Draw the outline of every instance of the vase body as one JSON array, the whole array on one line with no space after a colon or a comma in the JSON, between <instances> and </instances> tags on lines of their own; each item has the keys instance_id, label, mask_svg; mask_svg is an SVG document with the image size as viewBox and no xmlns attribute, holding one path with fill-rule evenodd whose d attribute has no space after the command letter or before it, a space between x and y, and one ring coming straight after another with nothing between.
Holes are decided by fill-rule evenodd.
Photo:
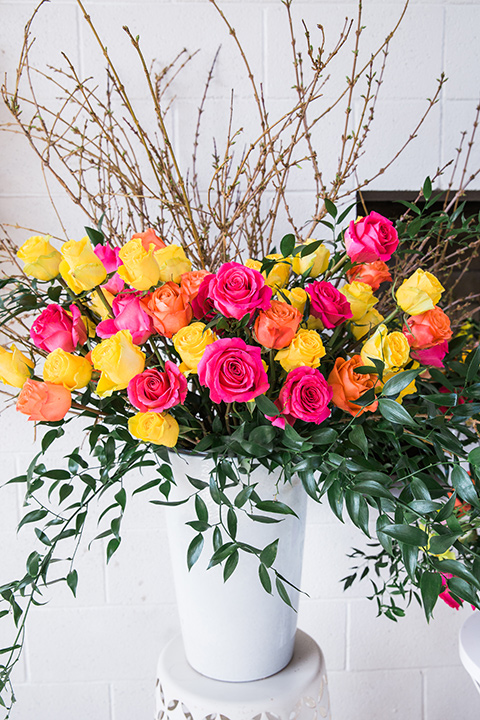
<instances>
[{"instance_id":1,"label":"vase body","mask_svg":"<svg viewBox=\"0 0 480 720\"><path fill-rule=\"evenodd\" d=\"M258 574L259 560L254 555L241 551L238 565L226 583L223 579L223 565L218 565L206 570L213 551L211 531L204 533L205 545L199 559L189 572L187 565L187 549L196 532L184 523L196 519L193 500L185 504L166 509L167 525L183 642L188 663L198 672L213 679L234 682L247 682L267 677L280 671L289 663L293 654L297 615L277 594L272 573L273 595L268 594L261 585ZM241 511L237 511L238 526L236 539L261 549L279 538L275 569L296 587L300 587L306 514L306 495L299 479L295 477L291 483L277 482L281 472L270 473L262 466L252 471L251 480L262 500L279 500L293 509L299 517L274 515L280 522L273 524L254 522ZM172 456L172 466L176 485L175 492L179 498L195 492L185 475L208 482L213 461L197 456ZM209 512L209 523L218 521L218 505L212 501L208 489L201 493ZM298 592L286 585L293 607L298 607ZM232 500L239 491L239 487L225 490ZM224 535L223 543L230 540Z\"/></svg>"}]
</instances>

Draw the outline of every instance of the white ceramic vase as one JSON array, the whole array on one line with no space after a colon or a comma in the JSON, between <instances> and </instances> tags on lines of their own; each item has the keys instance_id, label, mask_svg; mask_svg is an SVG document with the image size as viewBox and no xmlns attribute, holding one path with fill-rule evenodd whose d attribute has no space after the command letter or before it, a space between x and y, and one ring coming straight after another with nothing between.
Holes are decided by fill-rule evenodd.
<instances>
[{"instance_id":1,"label":"white ceramic vase","mask_svg":"<svg viewBox=\"0 0 480 720\"><path fill-rule=\"evenodd\" d=\"M196 532L185 523L196 518L193 500L185 504L168 508L166 512L169 540L184 647L188 663L200 673L213 679L234 682L246 682L271 676L285 667L292 658L297 620L297 614L280 599L274 588L272 596L261 587L258 572L259 561L255 556L241 551L238 566L226 583L223 579L223 567L218 565L206 570L213 551L211 530L205 534L205 546L199 559L189 572L187 565L187 549ZM259 484L256 489L262 500L279 500L295 510L298 517L275 515L283 520L274 524L255 523L241 511L237 512L238 522L237 539L262 549L279 538L275 568L296 587L300 587L306 514L306 494L297 477L291 483L276 483L280 472L269 474L265 468L259 467L251 474L251 481ZM177 486L174 491L179 498L195 491L184 475L208 482L212 461L198 456L172 456L172 466ZM212 501L208 489L201 492L207 506L211 523L218 519L218 506ZM289 595L294 608L298 606L298 593L288 586ZM238 492L238 488L232 488L232 500Z\"/></svg>"}]
</instances>

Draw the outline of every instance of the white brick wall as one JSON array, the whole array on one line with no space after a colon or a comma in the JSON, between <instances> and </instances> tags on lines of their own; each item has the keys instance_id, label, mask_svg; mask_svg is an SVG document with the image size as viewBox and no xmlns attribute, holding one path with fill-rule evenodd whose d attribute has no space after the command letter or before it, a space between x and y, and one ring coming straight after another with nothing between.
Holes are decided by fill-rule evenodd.
<instances>
[{"instance_id":1,"label":"white brick wall","mask_svg":"<svg viewBox=\"0 0 480 720\"><path fill-rule=\"evenodd\" d=\"M122 547L105 570L101 543L79 556L80 583L76 602L65 588L52 588L50 604L32 613L24 657L16 675L18 700L15 720L150 720L153 712L153 686L156 656L163 645L178 629L162 514L142 496L129 500ZM345 553L362 539L353 527L335 522L325 508L310 508L303 584L310 597L302 600L299 622L323 647L328 665L334 720L446 720L453 716L468 720L479 718L480 699L457 657L458 628L471 611L456 612L440 605L428 627L416 606L397 625L376 616L375 606L364 599L368 586L355 586L343 595L339 581L350 565ZM376 123L361 170L362 176L400 146L433 89L442 69L450 76L440 103L403 159L374 185L381 189L413 189L450 157L463 129L471 127L478 91L480 2L411 0L411 7L392 52ZM221 135L231 85L236 86L238 117L247 137L252 131L250 94L231 42L207 0L105 2L86 0L89 10L132 86L132 96L142 101L144 88L120 26L127 23L135 35L139 32L147 55L165 61L184 46L202 51L178 88L178 106L172 119L175 140L181 159L187 162L194 125L191 117L199 101L192 85L204 76L217 45L223 43L204 136ZM224 1L224 6L240 35L274 112L281 109L288 94L288 53L278 0ZM0 133L2 160L0 167L0 220L51 233L58 232L58 223L48 202L40 170L31 152L21 138ZM103 64L71 0L54 0L45 6L36 27L38 61L56 64L60 50L65 49L86 73L98 73ZM2 489L0 511L1 582L21 572L29 545L29 530L14 534L22 506L18 487ZM23 419L10 410L0 417L2 480L22 470L33 453L33 430ZM14 69L25 21L34 5L29 1L0 2L0 72ZM297 15L336 29L355 6L347 1L306 0L296 3ZM381 39L401 10L397 0L365 1L365 22L370 39ZM333 168L338 145L338 116L317 137L319 152L327 169ZM79 237L85 221L81 213L52 185L56 203L72 237ZM297 172L291 202L298 216L310 212L310 181ZM332 84L341 83L348 69L338 62ZM210 146L201 151L201 162L209 162ZM18 230L16 237L22 242L29 234ZM7 120L7 112L0 110L0 122Z\"/></svg>"}]
</instances>

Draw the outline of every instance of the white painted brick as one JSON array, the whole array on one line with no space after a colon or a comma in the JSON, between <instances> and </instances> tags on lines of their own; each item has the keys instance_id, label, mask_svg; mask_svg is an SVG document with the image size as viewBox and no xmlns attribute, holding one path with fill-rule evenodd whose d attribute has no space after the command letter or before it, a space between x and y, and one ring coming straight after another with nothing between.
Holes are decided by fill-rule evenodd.
<instances>
[{"instance_id":1,"label":"white painted brick","mask_svg":"<svg viewBox=\"0 0 480 720\"><path fill-rule=\"evenodd\" d=\"M422 713L422 678L420 670L398 671L381 670L374 672L329 672L327 668L330 691L330 701L332 712L332 717L336 720L351 720L355 718L362 720L423 720ZM441 716L434 720L446 720L447 716Z\"/></svg>"},{"instance_id":2,"label":"white painted brick","mask_svg":"<svg viewBox=\"0 0 480 720\"><path fill-rule=\"evenodd\" d=\"M396 623L383 616L376 618L376 604L365 600L351 601L350 646L350 667L353 671L407 668L422 668L456 664L460 664L458 657L458 633L462 624L471 611L469 606L457 612L439 600L434 612L434 620L427 624L423 611L414 600L405 616Z\"/></svg>"},{"instance_id":3,"label":"white painted brick","mask_svg":"<svg viewBox=\"0 0 480 720\"><path fill-rule=\"evenodd\" d=\"M149 677L143 681L132 682L126 681L115 683L111 685L113 711L112 720L150 720L154 717L155 705L154 693L155 681L155 669L153 668Z\"/></svg>"},{"instance_id":4,"label":"white painted brick","mask_svg":"<svg viewBox=\"0 0 480 720\"><path fill-rule=\"evenodd\" d=\"M468 674L463 667L428 668L425 672L425 705L426 709L425 720L439 720L453 716L467 720L478 720L480 709L480 696Z\"/></svg>"},{"instance_id":5,"label":"white painted brick","mask_svg":"<svg viewBox=\"0 0 480 720\"><path fill-rule=\"evenodd\" d=\"M345 602L316 600L301 596L299 610L298 627L312 636L319 645L324 655L328 670L345 670L346 654L346 639L347 635L346 618L347 607Z\"/></svg>"},{"instance_id":6,"label":"white painted brick","mask_svg":"<svg viewBox=\"0 0 480 720\"><path fill-rule=\"evenodd\" d=\"M64 718L70 720L85 720L89 718L97 720L107 720L110 716L110 701L108 684L99 682L81 683L56 683L19 685L15 687L17 702L13 714L16 720L31 720L35 718L39 720L44 720L56 718Z\"/></svg>"},{"instance_id":7,"label":"white painted brick","mask_svg":"<svg viewBox=\"0 0 480 720\"><path fill-rule=\"evenodd\" d=\"M480 21L480 6L476 3L468 6L457 5L453 7L446 7L445 40L445 61L446 73L449 80L445 88L446 97L450 99L460 99L465 98L478 99L480 88L477 71L480 61L480 50L478 40L478 29Z\"/></svg>"}]
</instances>

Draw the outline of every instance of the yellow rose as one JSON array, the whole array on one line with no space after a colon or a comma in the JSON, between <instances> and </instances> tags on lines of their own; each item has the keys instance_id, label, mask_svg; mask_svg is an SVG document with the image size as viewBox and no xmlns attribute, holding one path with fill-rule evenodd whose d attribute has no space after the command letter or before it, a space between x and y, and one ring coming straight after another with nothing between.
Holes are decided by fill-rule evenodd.
<instances>
[{"instance_id":1,"label":"yellow rose","mask_svg":"<svg viewBox=\"0 0 480 720\"><path fill-rule=\"evenodd\" d=\"M388 379L388 371L395 371L403 366L408 362L409 358L410 347L407 339L404 334L396 331L389 334L386 325L380 324L370 338L366 341L361 351L362 360L366 366L373 364L370 358L374 358L383 361L387 373L383 379Z\"/></svg>"},{"instance_id":2,"label":"yellow rose","mask_svg":"<svg viewBox=\"0 0 480 720\"><path fill-rule=\"evenodd\" d=\"M91 356L93 365L96 369L101 371L101 376L96 389L97 394L102 397L109 396L115 391L125 389L132 378L144 371L145 361L145 355L132 341L131 333L127 330L121 330L114 335L98 344L92 351Z\"/></svg>"},{"instance_id":3,"label":"yellow rose","mask_svg":"<svg viewBox=\"0 0 480 720\"><path fill-rule=\"evenodd\" d=\"M259 272L261 271L262 262L250 258L248 259L247 259L245 263L245 267L256 270Z\"/></svg>"},{"instance_id":4,"label":"yellow rose","mask_svg":"<svg viewBox=\"0 0 480 720\"><path fill-rule=\"evenodd\" d=\"M103 282L107 278L107 273L103 264L95 254L90 241L87 236L78 241L71 240L63 244L61 250L63 259L61 261L59 267L60 274L72 291L76 294L90 290Z\"/></svg>"},{"instance_id":5,"label":"yellow rose","mask_svg":"<svg viewBox=\"0 0 480 720\"><path fill-rule=\"evenodd\" d=\"M181 276L185 273L191 271L192 265L190 261L186 256L182 247L173 244L157 250L154 254L160 273L160 280L164 282L172 281L178 283L181 281Z\"/></svg>"},{"instance_id":6,"label":"yellow rose","mask_svg":"<svg viewBox=\"0 0 480 720\"><path fill-rule=\"evenodd\" d=\"M303 313L305 306L307 298L307 293L303 288L299 287L294 287L292 290L282 289L279 295L280 300L290 302L291 305Z\"/></svg>"},{"instance_id":7,"label":"yellow rose","mask_svg":"<svg viewBox=\"0 0 480 720\"><path fill-rule=\"evenodd\" d=\"M368 312L355 322L351 322L350 328L354 336L358 341L384 320L384 318L375 308L371 308Z\"/></svg>"},{"instance_id":8,"label":"yellow rose","mask_svg":"<svg viewBox=\"0 0 480 720\"><path fill-rule=\"evenodd\" d=\"M292 268L295 273L302 275L310 268L310 272L308 276L315 278L321 274L325 273L328 268L330 252L322 242L314 252L303 257L300 256L300 253L292 257ZM305 246L318 241L313 238L306 239Z\"/></svg>"},{"instance_id":9,"label":"yellow rose","mask_svg":"<svg viewBox=\"0 0 480 720\"><path fill-rule=\"evenodd\" d=\"M195 322L180 329L173 337L174 346L183 361L179 369L186 374L192 373L196 373L198 364L202 357L207 346L215 341L216 337L211 329L206 329L206 325L201 322Z\"/></svg>"},{"instance_id":10,"label":"yellow rose","mask_svg":"<svg viewBox=\"0 0 480 720\"><path fill-rule=\"evenodd\" d=\"M96 290L92 293L91 298L90 307L100 316L102 320L106 320L112 318L112 312L109 312L105 304L102 300L98 292ZM115 296L104 288L102 286L102 291L105 298L110 306L111 308ZM90 326L88 325L88 332L90 337L95 337L96 333L95 328L92 336L90 332ZM82 317L85 323L85 317ZM87 322L91 324L91 320Z\"/></svg>"},{"instance_id":11,"label":"yellow rose","mask_svg":"<svg viewBox=\"0 0 480 720\"><path fill-rule=\"evenodd\" d=\"M66 352L63 349L59 348L49 353L46 359L43 370L43 378L45 382L63 386L70 391L85 387L89 383L92 373L92 367L90 362L83 357Z\"/></svg>"},{"instance_id":12,"label":"yellow rose","mask_svg":"<svg viewBox=\"0 0 480 720\"><path fill-rule=\"evenodd\" d=\"M320 318L315 318L314 316L310 315L307 320L307 328L310 330L317 330L321 331L324 330L324 326Z\"/></svg>"},{"instance_id":13,"label":"yellow rose","mask_svg":"<svg viewBox=\"0 0 480 720\"><path fill-rule=\"evenodd\" d=\"M48 281L54 278L58 275L60 262L62 258L61 254L50 244L51 236L32 236L21 246L17 252L17 257L21 259L25 263L24 270L25 274L42 281Z\"/></svg>"},{"instance_id":14,"label":"yellow rose","mask_svg":"<svg viewBox=\"0 0 480 720\"><path fill-rule=\"evenodd\" d=\"M278 261L268 273L262 273L265 278L265 284L273 289L281 288L287 283L291 270L291 258L284 258L281 254L277 253L275 254L271 254L266 256L267 259Z\"/></svg>"},{"instance_id":15,"label":"yellow rose","mask_svg":"<svg viewBox=\"0 0 480 720\"><path fill-rule=\"evenodd\" d=\"M12 344L10 352L6 348L0 347L0 380L5 384L18 388L22 388L27 379L31 378L34 363Z\"/></svg>"},{"instance_id":16,"label":"yellow rose","mask_svg":"<svg viewBox=\"0 0 480 720\"><path fill-rule=\"evenodd\" d=\"M342 287L340 291L346 298L350 305L352 313L352 320L355 321L361 318L379 301L373 294L373 290L371 286L365 283L357 281L353 281L353 282Z\"/></svg>"},{"instance_id":17,"label":"yellow rose","mask_svg":"<svg viewBox=\"0 0 480 720\"><path fill-rule=\"evenodd\" d=\"M319 334L314 330L309 330L301 329L297 333L288 347L281 350L276 354L275 358L287 372L301 366L318 367L320 363L320 359L324 356L326 352Z\"/></svg>"},{"instance_id":18,"label":"yellow rose","mask_svg":"<svg viewBox=\"0 0 480 720\"><path fill-rule=\"evenodd\" d=\"M158 284L160 277L160 271L154 256L154 246L150 243L148 252L144 249L141 238L134 238L123 245L119 252L119 256L123 263L117 271L121 278L132 287L140 291L145 291Z\"/></svg>"},{"instance_id":19,"label":"yellow rose","mask_svg":"<svg viewBox=\"0 0 480 720\"><path fill-rule=\"evenodd\" d=\"M406 279L398 289L396 293L397 302L401 309L410 315L418 315L433 309L439 301L444 288L440 283L435 276L418 268L410 278Z\"/></svg>"},{"instance_id":20,"label":"yellow rose","mask_svg":"<svg viewBox=\"0 0 480 720\"><path fill-rule=\"evenodd\" d=\"M170 415L165 413L149 412L144 413L140 412L128 419L128 427L131 435L141 440L159 445L163 445L169 447L175 446L179 433L179 427L177 421Z\"/></svg>"}]
</instances>

